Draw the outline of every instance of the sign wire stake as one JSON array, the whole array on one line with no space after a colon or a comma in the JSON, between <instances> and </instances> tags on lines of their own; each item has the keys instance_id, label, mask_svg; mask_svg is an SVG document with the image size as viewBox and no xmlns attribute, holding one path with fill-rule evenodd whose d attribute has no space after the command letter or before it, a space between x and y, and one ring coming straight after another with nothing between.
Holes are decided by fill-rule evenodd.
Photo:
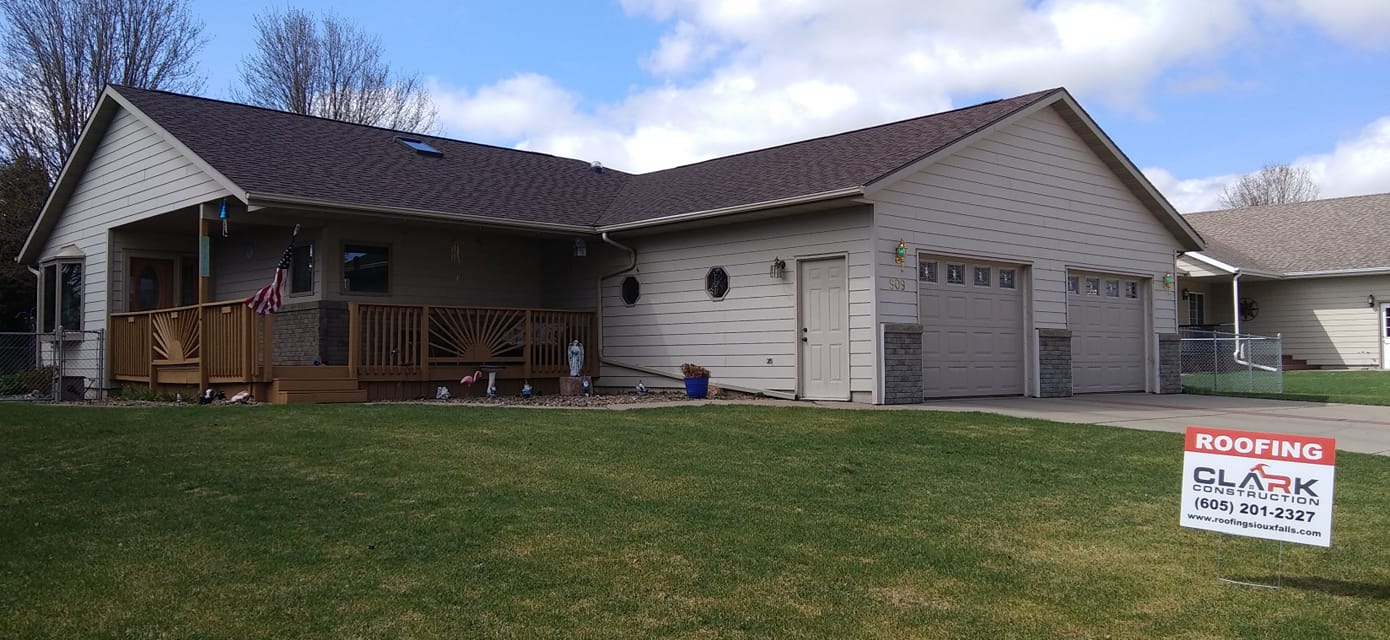
<instances>
[{"instance_id":1,"label":"sign wire stake","mask_svg":"<svg viewBox=\"0 0 1390 640\"><path fill-rule=\"evenodd\" d=\"M1222 566L1224 554L1224 541L1228 535L1216 532L1217 540L1216 575L1217 579L1224 582L1244 586L1278 590L1282 588L1282 577L1284 541L1278 541L1278 551L1274 585L1239 580L1226 577L1222 574Z\"/></svg>"}]
</instances>

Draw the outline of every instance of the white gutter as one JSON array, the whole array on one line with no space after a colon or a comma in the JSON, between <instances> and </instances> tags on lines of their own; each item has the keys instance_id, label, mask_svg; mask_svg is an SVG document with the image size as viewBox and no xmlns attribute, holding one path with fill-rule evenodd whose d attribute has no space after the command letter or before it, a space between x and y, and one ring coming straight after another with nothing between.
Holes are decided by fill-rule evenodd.
<instances>
[{"instance_id":1,"label":"white gutter","mask_svg":"<svg viewBox=\"0 0 1390 640\"><path fill-rule=\"evenodd\" d=\"M596 231L591 227L549 223L518 221L473 215L441 213L436 211L403 208L363 206L282 195L257 193L248 195L248 206L252 204L260 205L277 204L305 207L411 217L449 222L469 222L487 226L550 231L561 233L591 235Z\"/></svg>"},{"instance_id":2,"label":"white gutter","mask_svg":"<svg viewBox=\"0 0 1390 640\"><path fill-rule=\"evenodd\" d=\"M1370 268L1358 268L1316 271L1296 272L1290 272L1283 275L1287 278L1313 278L1338 276L1383 275L1390 274L1390 267L1374 267Z\"/></svg>"},{"instance_id":3,"label":"white gutter","mask_svg":"<svg viewBox=\"0 0 1390 640\"><path fill-rule=\"evenodd\" d=\"M675 223L711 218L763 209L791 206L847 197L864 195L863 187L857 186L817 193L714 209L677 214L633 222L597 227L598 232L617 232Z\"/></svg>"}]
</instances>

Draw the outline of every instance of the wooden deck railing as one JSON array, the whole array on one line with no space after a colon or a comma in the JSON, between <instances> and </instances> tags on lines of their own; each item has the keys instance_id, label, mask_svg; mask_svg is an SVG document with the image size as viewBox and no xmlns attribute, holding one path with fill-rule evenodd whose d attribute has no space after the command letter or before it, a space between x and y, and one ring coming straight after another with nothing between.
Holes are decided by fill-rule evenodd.
<instances>
[{"instance_id":1,"label":"wooden deck railing","mask_svg":"<svg viewBox=\"0 0 1390 640\"><path fill-rule=\"evenodd\" d=\"M586 347L585 373L596 371L598 347L595 314L587 311L353 303L349 304L349 369L358 379L399 380L431 380L431 370L439 377L451 376L462 368L489 365L506 367L510 377L553 377L568 375L568 344L577 339Z\"/></svg>"},{"instance_id":2,"label":"wooden deck railing","mask_svg":"<svg viewBox=\"0 0 1390 640\"><path fill-rule=\"evenodd\" d=\"M257 316L239 300L150 311L111 314L109 319L110 351L112 377L117 380L157 383L195 384L252 382L268 380L271 344L270 322L268 317Z\"/></svg>"}]
</instances>

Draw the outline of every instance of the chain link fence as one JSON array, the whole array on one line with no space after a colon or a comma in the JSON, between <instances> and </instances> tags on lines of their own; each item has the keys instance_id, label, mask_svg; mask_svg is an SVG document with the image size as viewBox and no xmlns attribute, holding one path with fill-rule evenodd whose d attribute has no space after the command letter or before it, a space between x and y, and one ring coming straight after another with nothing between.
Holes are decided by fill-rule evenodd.
<instances>
[{"instance_id":1,"label":"chain link fence","mask_svg":"<svg viewBox=\"0 0 1390 640\"><path fill-rule=\"evenodd\" d=\"M1273 337L1184 328L1181 341L1182 379L1184 390L1202 393L1268 393L1275 394L1283 392L1282 341L1280 336Z\"/></svg>"},{"instance_id":2,"label":"chain link fence","mask_svg":"<svg viewBox=\"0 0 1390 640\"><path fill-rule=\"evenodd\" d=\"M103 331L65 331L57 333L0 332L0 401L65 402L98 399L104 396L105 348Z\"/></svg>"}]
</instances>

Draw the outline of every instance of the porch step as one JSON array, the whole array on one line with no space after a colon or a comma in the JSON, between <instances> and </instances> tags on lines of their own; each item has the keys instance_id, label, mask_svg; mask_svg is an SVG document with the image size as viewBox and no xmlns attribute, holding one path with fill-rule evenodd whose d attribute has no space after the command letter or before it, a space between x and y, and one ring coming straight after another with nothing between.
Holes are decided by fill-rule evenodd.
<instances>
[{"instance_id":1,"label":"porch step","mask_svg":"<svg viewBox=\"0 0 1390 640\"><path fill-rule=\"evenodd\" d=\"M365 402L369 399L367 391L360 388L358 381L351 377L347 367L311 366L277 367L273 369L274 380L270 392L271 401L276 404L307 403L350 403Z\"/></svg>"},{"instance_id":2,"label":"porch step","mask_svg":"<svg viewBox=\"0 0 1390 640\"><path fill-rule=\"evenodd\" d=\"M323 403L359 403L368 401L368 392L363 389L352 389L348 390L298 391L279 391L274 394L274 404Z\"/></svg>"},{"instance_id":3,"label":"porch step","mask_svg":"<svg viewBox=\"0 0 1390 640\"><path fill-rule=\"evenodd\" d=\"M336 378L328 379L282 378L274 380L274 391L296 392L301 391L343 391L358 390L359 386L357 381L353 379L340 379Z\"/></svg>"},{"instance_id":4,"label":"porch step","mask_svg":"<svg viewBox=\"0 0 1390 640\"><path fill-rule=\"evenodd\" d=\"M1318 370L1322 368L1318 365L1310 365L1306 360L1293 358L1292 356L1286 354L1281 357L1282 370L1286 371L1307 370Z\"/></svg>"}]
</instances>

